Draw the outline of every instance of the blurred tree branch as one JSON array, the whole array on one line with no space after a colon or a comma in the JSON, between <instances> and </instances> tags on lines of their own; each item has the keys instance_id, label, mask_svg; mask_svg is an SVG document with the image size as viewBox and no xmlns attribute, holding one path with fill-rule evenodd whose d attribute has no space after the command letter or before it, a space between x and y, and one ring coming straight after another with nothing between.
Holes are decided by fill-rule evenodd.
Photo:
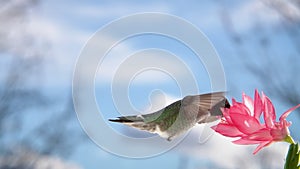
<instances>
[{"instance_id":1,"label":"blurred tree branch","mask_svg":"<svg viewBox=\"0 0 300 169\"><path fill-rule=\"evenodd\" d=\"M72 100L70 95L71 91L66 92L68 100L67 99L60 110L56 110L55 106L62 100L56 100L44 92L41 86L43 83L44 59L49 48L49 43L45 40L38 37L30 31L28 25L29 15L31 11L38 7L40 0L14 0L10 1L2 0L0 7L0 57L2 58L0 61L0 118L0 154L5 154L11 152L15 147L22 146L29 147L33 150L45 154L54 154L66 157L73 151L84 138L81 130L75 129L74 124L78 123L73 109ZM33 119L30 120L30 126L26 126L25 122L29 117ZM40 119L42 113L45 119Z\"/></svg>"},{"instance_id":2,"label":"blurred tree branch","mask_svg":"<svg viewBox=\"0 0 300 169\"><path fill-rule=\"evenodd\" d=\"M260 84L264 84L263 89L273 97L278 99L284 104L289 107L294 106L300 103L300 79L298 78L300 70L300 65L297 61L300 54L300 5L299 1L295 0L281 1L283 0L263 0L257 2L262 2L266 7L277 13L278 17L278 24L271 26L264 23L260 22L258 17L256 23L253 28L253 33L247 34L236 31L235 26L229 11L223 10L222 11L221 19L224 27L233 43L237 52L238 56L243 57L244 64L246 68L257 80ZM275 42L273 42L272 38L278 36L278 34L282 34L288 38L287 44L283 44L284 42L280 42L280 46L285 53L284 54L272 52L277 49ZM253 42L255 45L255 49L253 48L247 50L246 46L252 46L248 44ZM294 50L284 50L282 45L287 45ZM282 59L276 61L276 57L285 58L283 63ZM252 55L256 55L256 57L251 57ZM259 57L264 58L262 61ZM265 60L265 62L261 62Z\"/></svg>"}]
</instances>

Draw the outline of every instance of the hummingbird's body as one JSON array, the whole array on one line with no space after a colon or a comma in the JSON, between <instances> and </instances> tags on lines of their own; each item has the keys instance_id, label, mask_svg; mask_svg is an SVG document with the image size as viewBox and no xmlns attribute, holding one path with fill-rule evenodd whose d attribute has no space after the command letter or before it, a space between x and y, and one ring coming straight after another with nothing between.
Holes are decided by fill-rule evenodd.
<instances>
[{"instance_id":1,"label":"hummingbird's body","mask_svg":"<svg viewBox=\"0 0 300 169\"><path fill-rule=\"evenodd\" d=\"M122 123L126 125L153 133L156 133L170 141L177 136L187 131L191 128L198 123L205 123L214 121L218 119L222 116L221 107L225 107L229 108L230 106L227 100L224 96L224 92L215 92L217 93L212 93L200 95L188 96L185 97L181 100L179 100L156 112L149 114L133 116L128 116L120 117L117 119L110 119L110 121Z\"/></svg>"}]
</instances>

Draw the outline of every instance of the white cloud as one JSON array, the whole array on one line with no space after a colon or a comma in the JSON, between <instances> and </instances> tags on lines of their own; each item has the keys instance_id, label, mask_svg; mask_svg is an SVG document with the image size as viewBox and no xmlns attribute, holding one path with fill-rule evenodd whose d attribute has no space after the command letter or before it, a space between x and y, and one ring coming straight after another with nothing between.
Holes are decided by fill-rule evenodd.
<instances>
[{"instance_id":1,"label":"white cloud","mask_svg":"<svg viewBox=\"0 0 300 169\"><path fill-rule=\"evenodd\" d=\"M5 168L22 168L43 169L79 169L82 168L75 164L68 162L65 161L57 157L55 157L44 155L39 154L32 151L21 148L16 148L10 155L4 156L0 156L0 168L4 167Z\"/></svg>"},{"instance_id":2,"label":"white cloud","mask_svg":"<svg viewBox=\"0 0 300 169\"><path fill-rule=\"evenodd\" d=\"M46 86L70 86L70 83L74 65L81 48L89 38L90 34L89 32L84 31L72 28L71 25L66 25L45 16L37 13L32 16L28 24L28 31L37 39L44 42L47 45L41 53L44 57L44 69L45 73L44 80Z\"/></svg>"},{"instance_id":3,"label":"white cloud","mask_svg":"<svg viewBox=\"0 0 300 169\"><path fill-rule=\"evenodd\" d=\"M145 50L139 51L134 51L129 48L131 47L122 46L119 52L112 51L103 61L99 67L99 71L97 75L99 76L99 83L107 82L112 82L114 77L117 83L120 83L133 81L136 83L145 83L154 82L153 80L155 79L155 83L162 83L167 80L172 80L172 78L177 80L181 79L192 80L190 75L193 73L189 69L184 63L184 62L177 57L165 51L154 49Z\"/></svg>"},{"instance_id":4,"label":"white cloud","mask_svg":"<svg viewBox=\"0 0 300 169\"><path fill-rule=\"evenodd\" d=\"M80 53L82 48L95 32L84 28L73 25L68 22L64 22L64 20L69 18L53 18L49 14L38 11L31 14L30 20L28 24L28 29L34 36L47 42L51 49L43 54L47 56L46 60L49 65L48 68L48 78L47 85L64 85L69 84L70 78L74 70L73 70L76 63L76 58ZM127 7L110 4L103 5L79 5L72 8L68 12L79 18L86 18L88 21L97 18L103 19L120 15L122 16L131 13L137 9L141 9L143 11L147 11L147 9L156 9L156 11L167 11L166 5L160 5L157 9L155 5L148 5L150 6L125 4ZM97 74L100 83L107 82L111 82L116 72L123 63L137 50L132 47L130 43L125 42L117 45L112 49L104 59ZM139 56L148 58L146 59L139 59L130 63L135 65L127 65L124 67L124 71L119 72L120 82L128 80L126 77L129 72L134 72L137 65L145 65L149 63L157 64L161 63L165 63L163 66L177 76L184 77L186 72L181 69L178 60L174 59L173 60L155 57L146 57L150 56L144 53ZM155 79L160 82L170 79L169 75L160 71L143 71L148 73L140 72L139 76L134 81L138 83L146 83L152 81ZM113 35L108 35L104 39L100 39L96 42L100 49L104 44L108 44L115 41ZM53 67L57 67L54 70ZM56 77L50 77L54 75ZM119 10L115 8L120 8ZM87 67L87 72L89 71Z\"/></svg>"},{"instance_id":5,"label":"white cloud","mask_svg":"<svg viewBox=\"0 0 300 169\"><path fill-rule=\"evenodd\" d=\"M255 22L259 19L265 23L269 23L273 24L277 22L279 18L279 14L269 8L261 1L256 0L254 1L248 1L247 3L243 3L238 9L232 9L231 16L236 29L240 31L243 30L247 30L254 26Z\"/></svg>"},{"instance_id":6,"label":"white cloud","mask_svg":"<svg viewBox=\"0 0 300 169\"><path fill-rule=\"evenodd\" d=\"M290 18L298 20L300 19L300 10L290 1L275 0L271 1L266 0L265 2L260 0L256 0L252 1L248 1L244 3L240 4L242 5L236 9L233 9L229 8L230 12L230 16L231 16L235 27L237 30L242 31L248 30L254 26L257 22L258 21L264 24L269 25L269 24L274 25L280 24L281 18L282 17L278 10L279 9L287 16Z\"/></svg>"},{"instance_id":7,"label":"white cloud","mask_svg":"<svg viewBox=\"0 0 300 169\"><path fill-rule=\"evenodd\" d=\"M191 157L191 158L204 160L209 161L223 168L242 168L248 169L257 168L282 168L284 164L284 161L287 151L289 145L285 143L274 143L269 146L264 148L255 155L252 154L256 146L257 145L237 145L232 143L232 139L227 138L216 133L209 128L209 126L203 125L196 125L182 143L178 145L175 149L177 151ZM199 138L203 132L207 132L206 134L210 135L209 139L203 143L199 143Z\"/></svg>"}]
</instances>

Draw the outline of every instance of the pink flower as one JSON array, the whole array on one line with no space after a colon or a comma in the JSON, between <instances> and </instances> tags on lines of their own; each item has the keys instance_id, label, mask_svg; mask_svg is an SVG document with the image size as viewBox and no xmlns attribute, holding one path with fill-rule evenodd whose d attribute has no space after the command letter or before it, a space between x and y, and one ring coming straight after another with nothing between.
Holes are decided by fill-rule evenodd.
<instances>
[{"instance_id":1,"label":"pink flower","mask_svg":"<svg viewBox=\"0 0 300 169\"><path fill-rule=\"evenodd\" d=\"M242 103L238 102L234 99L232 99L232 105L230 108L226 108L222 109L223 115L221 122L217 125L212 127L215 131L225 136L230 137L240 137L232 143L245 145L254 144L259 144L253 153L256 154L260 150L275 141L282 141L293 142L289 132L288 128L291 124L290 122L286 121L286 117L294 110L300 106L300 104L296 106L291 108L282 114L279 119L279 122L276 121L276 115L274 107L271 101L263 92L261 98L257 90L255 90L255 96L253 100L248 96L243 93L242 97L243 99ZM263 114L264 123L260 123L260 116Z\"/></svg>"}]
</instances>

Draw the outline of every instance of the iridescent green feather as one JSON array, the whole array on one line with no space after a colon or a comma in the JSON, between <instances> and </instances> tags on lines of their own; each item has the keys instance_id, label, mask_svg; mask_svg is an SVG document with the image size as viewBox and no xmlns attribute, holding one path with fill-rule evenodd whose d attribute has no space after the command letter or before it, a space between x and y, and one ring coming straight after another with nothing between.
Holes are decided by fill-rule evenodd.
<instances>
[{"instance_id":1,"label":"iridescent green feather","mask_svg":"<svg viewBox=\"0 0 300 169\"><path fill-rule=\"evenodd\" d=\"M176 120L178 116L181 105L181 101L180 100L168 106L164 109L161 110L161 112L158 117L154 120L149 123L154 123L159 125L160 126L160 130L163 131L167 130Z\"/></svg>"}]
</instances>

